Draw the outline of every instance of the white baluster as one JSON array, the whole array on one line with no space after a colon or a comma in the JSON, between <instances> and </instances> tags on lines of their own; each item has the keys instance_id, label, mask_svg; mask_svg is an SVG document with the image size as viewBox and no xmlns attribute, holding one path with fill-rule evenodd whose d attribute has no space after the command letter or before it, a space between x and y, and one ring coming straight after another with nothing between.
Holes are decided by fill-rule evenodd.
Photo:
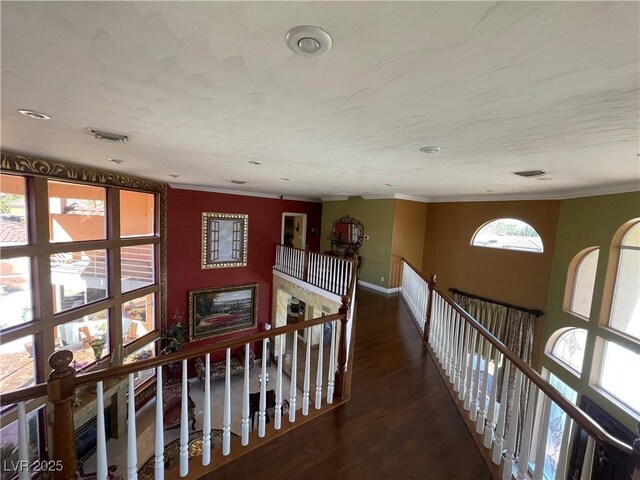
<instances>
[{"instance_id":1,"label":"white baluster","mask_svg":"<svg viewBox=\"0 0 640 480\"><path fill-rule=\"evenodd\" d=\"M249 403L250 385L249 377L250 355L250 346L247 342L245 345L245 352L244 356L245 360L244 369L243 397L242 414L242 431L241 444L245 446L249 444L250 426L250 407Z\"/></svg>"},{"instance_id":2,"label":"white baluster","mask_svg":"<svg viewBox=\"0 0 640 480\"><path fill-rule=\"evenodd\" d=\"M447 302L443 302L443 316L445 324L445 332L444 361L443 366L446 376L450 378L451 368L451 339L453 328L450 321L449 314L449 306Z\"/></svg>"},{"instance_id":3,"label":"white baluster","mask_svg":"<svg viewBox=\"0 0 640 480\"><path fill-rule=\"evenodd\" d=\"M471 340L469 346L469 357L467 363L467 387L464 399L464 409L471 411L472 401L475 402L474 389L476 388L476 384L474 383L475 377L474 361L477 332L475 328L471 327L472 331L471 336Z\"/></svg>"},{"instance_id":4,"label":"white baluster","mask_svg":"<svg viewBox=\"0 0 640 480\"><path fill-rule=\"evenodd\" d=\"M471 332L473 329L472 325L467 323L465 319L463 319L465 326L465 331L463 339L462 352L462 357L460 365L461 376L459 392L458 393L458 399L462 401L465 399L469 386L468 370L469 356L468 351L470 347L471 336Z\"/></svg>"},{"instance_id":5,"label":"white baluster","mask_svg":"<svg viewBox=\"0 0 640 480\"><path fill-rule=\"evenodd\" d=\"M323 324L319 326L320 331L320 339L317 362L316 388L315 393L315 409L320 409L321 407L322 392L323 386L323 361L324 327L325 324Z\"/></svg>"},{"instance_id":6,"label":"white baluster","mask_svg":"<svg viewBox=\"0 0 640 480\"><path fill-rule=\"evenodd\" d=\"M290 385L290 395L289 420L291 423L295 422L296 415L297 397L297 346L298 342L297 335L297 331L293 331L292 353Z\"/></svg>"},{"instance_id":7,"label":"white baluster","mask_svg":"<svg viewBox=\"0 0 640 480\"><path fill-rule=\"evenodd\" d=\"M276 388L276 395L274 415L274 430L280 430L282 419L282 382L283 384L282 370L284 351L284 344L286 340L286 335L280 335L279 340L278 363L277 367Z\"/></svg>"},{"instance_id":8,"label":"white baluster","mask_svg":"<svg viewBox=\"0 0 640 480\"><path fill-rule=\"evenodd\" d=\"M156 367L156 391L155 426L155 450L154 473L154 478L157 480L164 480L164 449L163 402L162 366Z\"/></svg>"},{"instance_id":9,"label":"white baluster","mask_svg":"<svg viewBox=\"0 0 640 480\"><path fill-rule=\"evenodd\" d=\"M498 373L501 354L497 349L494 363L492 381L492 388L490 394L490 400L488 409L487 420L484 432L484 440L483 445L487 448L491 448L493 440L494 431L496 427L495 418L495 408L497 399L498 381Z\"/></svg>"},{"instance_id":10,"label":"white baluster","mask_svg":"<svg viewBox=\"0 0 640 480\"><path fill-rule=\"evenodd\" d=\"M451 323L453 327L453 331L451 347L451 352L452 362L450 374L450 381L453 385L454 391L455 391L457 380L456 382L458 367L458 341L460 328L460 324L459 319L452 307L449 307L450 311L450 317Z\"/></svg>"},{"instance_id":11,"label":"white baluster","mask_svg":"<svg viewBox=\"0 0 640 480\"><path fill-rule=\"evenodd\" d=\"M128 480L137 480L137 441L136 424L135 401L134 374L130 373L128 377L128 408L127 431L127 476Z\"/></svg>"},{"instance_id":12,"label":"white baluster","mask_svg":"<svg viewBox=\"0 0 640 480\"><path fill-rule=\"evenodd\" d=\"M331 327L331 336L330 351L328 379L327 390L327 403L332 405L333 401L335 383L335 372L336 368L335 361L336 331L335 320L330 323Z\"/></svg>"},{"instance_id":13,"label":"white baluster","mask_svg":"<svg viewBox=\"0 0 640 480\"><path fill-rule=\"evenodd\" d=\"M495 431L492 456L493 464L500 465L502 457L502 452L504 440L504 433L505 427L507 406L510 362L507 358L504 358L504 370L500 402L498 420ZM497 378L494 380L497 382Z\"/></svg>"},{"instance_id":14,"label":"white baluster","mask_svg":"<svg viewBox=\"0 0 640 480\"><path fill-rule=\"evenodd\" d=\"M580 476L580 480L588 480L592 478L592 474L593 464L595 449L595 442L592 436L588 436L588 438L584 457Z\"/></svg>"},{"instance_id":15,"label":"white baluster","mask_svg":"<svg viewBox=\"0 0 640 480\"><path fill-rule=\"evenodd\" d=\"M522 372L517 369L516 371L515 378L514 399L510 409L511 413L508 432L504 466L503 469L502 480L511 480L513 472L513 467L515 460L516 437L518 429L518 421L520 409L520 402L522 379Z\"/></svg>"},{"instance_id":16,"label":"white baluster","mask_svg":"<svg viewBox=\"0 0 640 480\"><path fill-rule=\"evenodd\" d=\"M564 480L567 476L567 470L568 454L571 437L573 420L569 416L565 414L565 422L564 426L560 452L559 454L556 472L555 480Z\"/></svg>"},{"instance_id":17,"label":"white baluster","mask_svg":"<svg viewBox=\"0 0 640 480\"><path fill-rule=\"evenodd\" d=\"M231 437L230 433L231 429L231 394L230 375L231 352L229 347L226 350L225 384L223 411L223 417L222 452L224 456L230 455L231 445Z\"/></svg>"},{"instance_id":18,"label":"white baluster","mask_svg":"<svg viewBox=\"0 0 640 480\"><path fill-rule=\"evenodd\" d=\"M489 375L489 366L491 357L492 347L491 343L487 341L487 351L484 363L484 376L480 393L478 399L478 414L476 426L476 433L481 434L484 432L485 424L485 420L487 416L487 395Z\"/></svg>"},{"instance_id":19,"label":"white baluster","mask_svg":"<svg viewBox=\"0 0 640 480\"><path fill-rule=\"evenodd\" d=\"M23 401L18 402L18 442L19 446L18 455L18 460L20 461L19 472L19 480L31 480L31 475L29 469L28 434L27 429L28 424L26 416L26 403Z\"/></svg>"},{"instance_id":20,"label":"white baluster","mask_svg":"<svg viewBox=\"0 0 640 480\"><path fill-rule=\"evenodd\" d=\"M539 392L541 399L540 401L542 414L540 424L540 429L538 433L538 439L536 451L535 468L532 476L534 480L542 480L544 476L544 464L546 453L548 431L552 402L543 392Z\"/></svg>"},{"instance_id":21,"label":"white baluster","mask_svg":"<svg viewBox=\"0 0 640 480\"><path fill-rule=\"evenodd\" d=\"M107 460L106 437L104 411L104 399L103 382L100 380L97 384L97 392L96 405L97 423L96 427L97 433L96 469L96 480L108 480L108 465Z\"/></svg>"},{"instance_id":22,"label":"white baluster","mask_svg":"<svg viewBox=\"0 0 640 480\"><path fill-rule=\"evenodd\" d=\"M189 397L188 392L187 365L187 361L185 358L182 362L182 366L181 413L180 436L180 463L179 470L181 478L188 475L189 467L188 447L189 441L189 427L188 404Z\"/></svg>"},{"instance_id":23,"label":"white baluster","mask_svg":"<svg viewBox=\"0 0 640 480\"><path fill-rule=\"evenodd\" d=\"M266 368L267 360L267 344L268 340L263 338L262 350L261 373L260 392L259 407L258 436L261 438L265 436L266 430L266 376L267 372Z\"/></svg>"},{"instance_id":24,"label":"white baluster","mask_svg":"<svg viewBox=\"0 0 640 480\"><path fill-rule=\"evenodd\" d=\"M529 394L524 396L527 400L527 404L524 423L520 443L520 448L518 462L518 469L517 480L525 480L527 477L528 465L528 461L530 453L532 440L532 435L535 406L537 387L531 382L529 382Z\"/></svg>"},{"instance_id":25,"label":"white baluster","mask_svg":"<svg viewBox=\"0 0 640 480\"><path fill-rule=\"evenodd\" d=\"M478 333L478 347L476 357L476 367L474 370L474 374L472 382L472 389L470 403L469 417L472 422L476 422L479 406L478 396L480 389L480 375L482 355L484 344L484 337Z\"/></svg>"},{"instance_id":26,"label":"white baluster","mask_svg":"<svg viewBox=\"0 0 640 480\"><path fill-rule=\"evenodd\" d=\"M457 358L455 376L455 380L454 391L460 393L460 389L464 388L462 383L463 375L463 366L466 358L464 354L464 341L466 330L466 321L460 314L456 312L455 314L460 324L457 343L456 347L457 351Z\"/></svg>"},{"instance_id":27,"label":"white baluster","mask_svg":"<svg viewBox=\"0 0 640 480\"><path fill-rule=\"evenodd\" d=\"M308 415L310 391L310 357L311 351L312 331L310 328L306 328L306 346L305 365L303 385L303 392L302 413L304 416Z\"/></svg>"},{"instance_id":28,"label":"white baluster","mask_svg":"<svg viewBox=\"0 0 640 480\"><path fill-rule=\"evenodd\" d=\"M211 393L210 370L210 353L205 353L205 380L203 406L203 443L202 464L205 466L210 464L211 458Z\"/></svg>"}]
</instances>

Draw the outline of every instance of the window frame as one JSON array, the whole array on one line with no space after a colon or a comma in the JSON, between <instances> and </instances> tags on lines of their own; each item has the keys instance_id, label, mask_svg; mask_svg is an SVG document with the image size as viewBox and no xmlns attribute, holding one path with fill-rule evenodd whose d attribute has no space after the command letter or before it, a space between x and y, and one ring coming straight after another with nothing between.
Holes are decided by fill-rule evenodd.
<instances>
[{"instance_id":1,"label":"window frame","mask_svg":"<svg viewBox=\"0 0 640 480\"><path fill-rule=\"evenodd\" d=\"M559 356L554 353L554 349L558 341L560 341L562 337L574 330L585 331L585 344L583 349L586 353L589 334L589 330L578 326L573 327L567 327L556 330L547 342L545 349L545 354L553 361L562 367L562 368L576 377L579 378L585 370L584 353L580 370L575 369L573 366ZM549 372L551 373L557 376L554 372Z\"/></svg>"},{"instance_id":2,"label":"window frame","mask_svg":"<svg viewBox=\"0 0 640 480\"><path fill-rule=\"evenodd\" d=\"M126 355L161 337L162 321L166 316L166 184L68 164L50 162L44 159L2 152L3 174L24 177L26 189L25 194L27 218L27 244L2 246L2 259L25 257L31 259L31 275L33 318L30 322L12 326L1 330L0 344L5 344L28 335L33 335L34 369L35 384L45 382L50 370L47 359L55 350L53 329L58 326L106 309L109 313L109 333L110 351L102 356L118 365ZM106 230L105 239L73 242L50 242L48 180L106 188L105 214ZM107 298L54 314L50 259L52 254L84 250L103 250L107 252ZM122 237L120 230L120 193L125 190L154 194L153 235ZM154 245L154 281L152 285L121 293L121 248L149 244ZM154 330L124 346L123 341L121 316L122 305L141 296L155 294L155 321ZM14 407L7 407L2 413L0 426L12 421ZM46 399L37 399L29 403L27 409L32 410L46 403Z\"/></svg>"},{"instance_id":3,"label":"window frame","mask_svg":"<svg viewBox=\"0 0 640 480\"><path fill-rule=\"evenodd\" d=\"M593 306L593 299L595 291L595 287L597 278L598 263L600 259L600 246L592 246L584 249L577 253L573 258L569 266L563 303L563 310L568 313L582 320L589 321L590 316L583 316L572 309L574 300L579 271L584 261L587 257L595 252L597 253L596 269L594 275L590 306L589 311Z\"/></svg>"},{"instance_id":4,"label":"window frame","mask_svg":"<svg viewBox=\"0 0 640 480\"><path fill-rule=\"evenodd\" d=\"M534 227L529 223L518 218L510 217L500 217L485 222L476 229L471 237L470 246L481 248L486 248L494 250L508 251L537 254L545 254L544 243L542 237ZM478 233L487 226L498 221L510 221L514 220L522 223L533 230L540 240L540 251L523 248L508 248L497 246L496 247L485 245L480 245L475 243Z\"/></svg>"}]
</instances>

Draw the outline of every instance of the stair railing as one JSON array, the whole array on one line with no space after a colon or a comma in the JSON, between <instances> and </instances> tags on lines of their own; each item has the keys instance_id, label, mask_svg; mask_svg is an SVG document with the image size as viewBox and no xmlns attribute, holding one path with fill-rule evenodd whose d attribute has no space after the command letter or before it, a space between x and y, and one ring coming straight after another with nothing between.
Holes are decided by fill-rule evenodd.
<instances>
[{"instance_id":1,"label":"stair railing","mask_svg":"<svg viewBox=\"0 0 640 480\"><path fill-rule=\"evenodd\" d=\"M49 462L36 462L47 467L55 480L69 480L83 477L77 471L74 416L74 394L80 388L89 386L96 388L97 470L95 478L110 479L114 468L109 465L106 442L104 410L106 388L125 382L130 400L135 397L135 374L154 368L156 377L155 408L155 454L153 479L165 479L163 387L168 365L179 363L182 367L180 395L180 447L178 473L166 472L168 478L187 477L195 478L213 470L212 457L217 455L218 461L231 454L232 447L241 449L271 433L289 428L301 417L314 416L314 412L338 405L348 398L347 372L347 324L353 290L344 296L338 313L237 338L127 364L77 375L73 365L73 353L67 350L56 351L48 360L52 369L48 382L0 395L0 406L17 406L19 431L19 461L15 466L20 480L30 479L37 472L29 464L26 407L30 400L45 397L53 406L53 439ZM192 440L189 426L194 414L189 394L188 361L204 356L204 383L202 453L196 458L189 459L189 445ZM212 452L211 424L211 357L217 352L224 352L225 364L222 420L222 452ZM239 433L239 444L232 442L231 351L239 348L244 348L244 373L242 398L235 400L242 404ZM254 422L250 417L249 371L250 344L262 344L261 377L257 415L257 436L248 427ZM126 479L138 479L138 452L135 401L128 401ZM272 427L266 427L267 409L266 370L269 338L275 340L278 356L274 410ZM288 391L283 380L284 349L287 334L293 335L290 359L291 372ZM303 331L306 339L304 362L298 363L297 341L298 333ZM320 347L312 363L311 347L314 337L319 338ZM301 371L303 375L301 392L296 379ZM324 349L329 350L326 361L323 357ZM290 410L285 416L286 405Z\"/></svg>"},{"instance_id":2,"label":"stair railing","mask_svg":"<svg viewBox=\"0 0 640 480\"><path fill-rule=\"evenodd\" d=\"M594 456L598 445L599 452L616 451L629 456L631 464L629 478L640 480L640 437L630 446L613 436L555 389L548 381L515 354L490 332L436 286L435 274L427 279L407 261L403 259L403 277L401 285L401 295L418 326L424 341L433 357L439 361L441 373L460 402L483 446L490 454L493 464L502 468L500 477L504 480L532 478L538 480L544 477L544 466L551 407L553 403L565 413L559 453L555 459L555 479L593 479ZM582 463L573 471L569 471L569 455L576 429L581 429L588 437ZM526 405L524 412L520 405Z\"/></svg>"}]
</instances>

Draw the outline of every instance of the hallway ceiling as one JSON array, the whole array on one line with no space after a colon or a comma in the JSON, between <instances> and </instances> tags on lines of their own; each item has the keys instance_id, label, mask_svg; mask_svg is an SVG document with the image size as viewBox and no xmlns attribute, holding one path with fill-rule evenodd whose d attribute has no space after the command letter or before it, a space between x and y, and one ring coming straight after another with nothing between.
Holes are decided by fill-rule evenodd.
<instances>
[{"instance_id":1,"label":"hallway ceiling","mask_svg":"<svg viewBox=\"0 0 640 480\"><path fill-rule=\"evenodd\" d=\"M2 2L2 148L192 186L318 198L334 195L409 196L438 199L553 198L638 189L640 179L639 96L640 8L639 2L369 2ZM320 57L297 57L285 44L285 35L293 26L317 25L333 36L333 50ZM103 143L84 133L85 126L130 135L128 144ZM538 169L548 172L542 180L516 177L511 172ZM35 120L16 113L22 107L51 115L50 121ZM442 146L441 153L425 155L419 147ZM231 180L247 180L246 185L232 185ZM108 158L125 160L116 166Z\"/></svg>"}]
</instances>

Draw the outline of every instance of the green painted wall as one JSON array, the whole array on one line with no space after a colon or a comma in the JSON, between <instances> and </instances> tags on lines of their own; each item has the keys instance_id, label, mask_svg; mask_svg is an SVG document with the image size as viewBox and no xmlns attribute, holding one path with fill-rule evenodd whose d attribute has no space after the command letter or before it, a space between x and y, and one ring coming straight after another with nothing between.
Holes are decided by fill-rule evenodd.
<instances>
[{"instance_id":1,"label":"green painted wall","mask_svg":"<svg viewBox=\"0 0 640 480\"><path fill-rule=\"evenodd\" d=\"M575 326L589 330L581 378L577 378L542 353L542 365L559 377L581 395L587 395L633 431L637 422L630 414L626 414L606 397L590 386L590 375L594 358L596 337L611 338L610 332L598 325L600 319L607 266L609 262L611 242L614 235L623 224L634 218L640 217L640 193L621 194L565 200L561 203L557 237L547 304L547 313L545 317L542 348L546 345L551 335L560 328ZM576 254L586 247L600 246L596 278L590 317L588 322L562 310L569 265ZM636 345L635 350L640 352L640 346Z\"/></svg>"},{"instance_id":2,"label":"green painted wall","mask_svg":"<svg viewBox=\"0 0 640 480\"><path fill-rule=\"evenodd\" d=\"M375 200L366 200L360 197L351 197L346 201L329 201L323 203L321 238L321 251L330 250L329 236L332 227L333 221L343 216L348 215L360 221L363 225L365 235L369 235L370 239L364 241L358 253L360 257L361 265L358 271L358 278L365 282L388 288L391 256L391 246L393 222L393 199Z\"/></svg>"}]
</instances>

